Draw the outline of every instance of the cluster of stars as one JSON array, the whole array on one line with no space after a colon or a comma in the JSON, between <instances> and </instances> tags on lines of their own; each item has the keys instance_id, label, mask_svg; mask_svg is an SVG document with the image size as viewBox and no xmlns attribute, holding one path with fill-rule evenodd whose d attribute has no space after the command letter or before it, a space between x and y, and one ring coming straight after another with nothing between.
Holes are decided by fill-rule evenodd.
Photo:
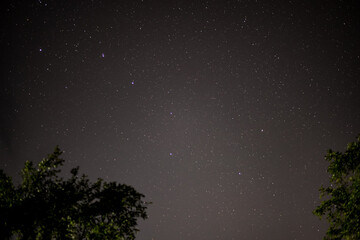
<instances>
[{"instance_id":1,"label":"cluster of stars","mask_svg":"<svg viewBox=\"0 0 360 240\"><path fill-rule=\"evenodd\" d=\"M229 4L225 1L208 1L200 3L171 2L121 1L109 3L76 1L72 3L39 1L25 6L15 2L6 7L9 34L4 34L4 56L15 56L4 64L4 89L1 95L3 104L0 157L11 159L2 166L13 171L24 160L40 158L57 144L67 150L65 159L77 164L91 177L102 177L132 185L154 203L149 209L150 218L141 227L138 239L257 239L266 239L272 233L276 239L320 239L325 228L310 214L317 201L317 188L326 178L325 165L321 161L326 149L342 145L359 131L360 116L358 112L359 70L358 37L352 34L358 30L357 15L346 11L353 9L350 3L341 3L325 6L321 2L310 5L290 1L280 4L255 1ZM277 234L274 229L287 229Z\"/></svg>"}]
</instances>

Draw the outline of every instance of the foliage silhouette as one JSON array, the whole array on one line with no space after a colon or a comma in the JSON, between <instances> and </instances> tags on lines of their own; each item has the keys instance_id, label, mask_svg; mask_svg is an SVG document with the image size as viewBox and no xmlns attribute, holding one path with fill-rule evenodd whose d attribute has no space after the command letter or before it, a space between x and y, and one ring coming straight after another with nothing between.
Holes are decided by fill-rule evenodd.
<instances>
[{"instance_id":1,"label":"foliage silhouette","mask_svg":"<svg viewBox=\"0 0 360 240\"><path fill-rule=\"evenodd\" d=\"M330 162L330 164L327 170L330 174L330 186L326 188L322 186L320 189L320 198L327 197L313 212L313 213L321 218L325 214L330 226L324 239L360 239L360 135L355 142L348 144L346 151L343 153L329 150L325 158Z\"/></svg>"},{"instance_id":2,"label":"foliage silhouette","mask_svg":"<svg viewBox=\"0 0 360 240\"><path fill-rule=\"evenodd\" d=\"M72 169L70 178L66 180L58 176L61 170L59 169L65 161L59 157L62 153L57 146L54 152L44 159L35 167L32 162L27 161L21 173L23 182L15 188L11 178L0 168L0 239L10 239L14 236L18 239L112 239L135 239L135 235L138 230L136 227L138 218L147 219L146 211L148 203L141 200L145 196L137 192L133 187L115 182L106 182L99 178L95 183L91 183L86 175L79 176L79 167Z\"/></svg>"}]
</instances>

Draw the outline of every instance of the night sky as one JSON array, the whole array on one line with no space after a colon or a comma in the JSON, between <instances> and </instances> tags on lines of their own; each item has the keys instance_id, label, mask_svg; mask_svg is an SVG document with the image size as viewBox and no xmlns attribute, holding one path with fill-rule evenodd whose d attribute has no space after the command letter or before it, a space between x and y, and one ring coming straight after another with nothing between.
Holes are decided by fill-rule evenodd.
<instances>
[{"instance_id":1,"label":"night sky","mask_svg":"<svg viewBox=\"0 0 360 240\"><path fill-rule=\"evenodd\" d=\"M347 143L355 140L360 131L360 33L360 7L356 1L232 1L60 1L34 0L5 2L1 8L1 59L0 106L1 118L0 141L0 167L18 181L18 173L26 160L38 162L58 145L64 151L65 171L79 164L81 173L86 173L93 181L98 177L131 185L146 196L146 200L154 203L148 208L149 219L140 222L138 240L172 240L195 239L199 240L280 239L321 239L327 228L326 220L321 221L310 212L319 204L318 187L328 182L327 163L324 159L327 149L343 151Z\"/></svg>"}]
</instances>

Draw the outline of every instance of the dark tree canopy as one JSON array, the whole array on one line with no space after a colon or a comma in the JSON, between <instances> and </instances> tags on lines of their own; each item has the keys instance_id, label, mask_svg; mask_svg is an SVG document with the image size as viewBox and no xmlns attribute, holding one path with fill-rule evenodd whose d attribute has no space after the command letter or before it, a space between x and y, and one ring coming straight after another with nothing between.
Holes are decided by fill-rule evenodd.
<instances>
[{"instance_id":1,"label":"dark tree canopy","mask_svg":"<svg viewBox=\"0 0 360 240\"><path fill-rule=\"evenodd\" d=\"M360 239L360 135L356 142L349 143L346 150L344 153L338 152L328 151L326 158L330 163L327 171L330 173L330 187L320 187L321 197L327 197L314 211L314 214L320 217L326 215L327 219L330 224L329 228L324 239Z\"/></svg>"},{"instance_id":2,"label":"dark tree canopy","mask_svg":"<svg viewBox=\"0 0 360 240\"><path fill-rule=\"evenodd\" d=\"M14 236L20 239L120 239L135 239L135 235L138 230L136 227L138 218L147 219L146 209L148 203L142 201L143 195L137 192L133 187L113 182L105 182L100 178L92 184L86 175L78 175L78 167L71 170L71 176L67 181L57 175L62 171L58 168L63 165L64 160L59 158L61 151L57 146L54 153L45 158L35 167L33 163L28 161L22 171L22 182L19 186L15 187L10 178L0 168L0 239L9 239Z\"/></svg>"}]
</instances>

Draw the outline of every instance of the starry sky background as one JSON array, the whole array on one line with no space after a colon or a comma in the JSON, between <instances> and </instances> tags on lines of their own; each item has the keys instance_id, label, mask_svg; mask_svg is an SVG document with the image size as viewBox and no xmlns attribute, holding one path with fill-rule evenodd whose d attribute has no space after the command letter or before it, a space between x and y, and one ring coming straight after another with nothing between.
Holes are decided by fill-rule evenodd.
<instances>
[{"instance_id":1,"label":"starry sky background","mask_svg":"<svg viewBox=\"0 0 360 240\"><path fill-rule=\"evenodd\" d=\"M328 225L310 213L319 202L318 187L329 182L324 157L328 148L343 151L348 142L354 141L360 130L359 94L360 54L359 48L360 8L356 1L143 1L66 1L34 0L30 1L1 2L1 97L0 167L16 179L26 160L39 161L58 144L64 152L65 170L77 166L92 179L99 177L132 185L154 203L148 209L149 219L140 222L138 240L225 239L321 239Z\"/></svg>"}]
</instances>

